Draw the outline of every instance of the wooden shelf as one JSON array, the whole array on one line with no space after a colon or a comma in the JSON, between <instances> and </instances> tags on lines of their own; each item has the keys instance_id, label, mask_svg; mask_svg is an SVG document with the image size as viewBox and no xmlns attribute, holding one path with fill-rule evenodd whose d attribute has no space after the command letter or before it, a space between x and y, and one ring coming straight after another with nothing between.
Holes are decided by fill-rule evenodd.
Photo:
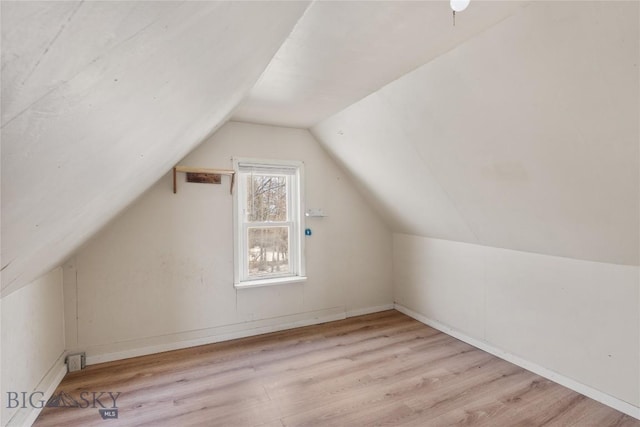
<instances>
[{"instance_id":1,"label":"wooden shelf","mask_svg":"<svg viewBox=\"0 0 640 427\"><path fill-rule=\"evenodd\" d=\"M185 173L201 173L208 174L225 175L230 176L231 180L230 185L230 194L232 194L234 185L235 177L235 171L227 169L216 169L196 167L184 166L175 166L173 169L173 190L174 194L177 193L177 181L176 176L178 172Z\"/></svg>"}]
</instances>

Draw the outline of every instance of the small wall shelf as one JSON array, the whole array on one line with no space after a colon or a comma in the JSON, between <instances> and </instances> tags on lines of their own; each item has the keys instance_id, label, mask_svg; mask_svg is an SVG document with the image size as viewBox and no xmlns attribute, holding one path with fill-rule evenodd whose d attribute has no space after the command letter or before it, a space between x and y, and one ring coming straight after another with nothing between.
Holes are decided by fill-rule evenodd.
<instances>
[{"instance_id":1,"label":"small wall shelf","mask_svg":"<svg viewBox=\"0 0 640 427\"><path fill-rule=\"evenodd\" d=\"M184 166L175 166L173 169L173 194L177 193L177 181L176 176L178 172L185 173L214 174L212 175L226 175L230 176L231 180L230 185L230 194L232 194L234 185L235 177L235 171L227 169L213 169L196 167Z\"/></svg>"}]
</instances>

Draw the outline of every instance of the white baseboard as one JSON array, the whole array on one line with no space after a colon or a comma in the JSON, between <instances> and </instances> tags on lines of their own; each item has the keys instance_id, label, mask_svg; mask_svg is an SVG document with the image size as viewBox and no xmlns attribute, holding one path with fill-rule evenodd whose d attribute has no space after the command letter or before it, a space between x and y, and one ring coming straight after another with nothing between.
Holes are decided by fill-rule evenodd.
<instances>
[{"instance_id":1,"label":"white baseboard","mask_svg":"<svg viewBox=\"0 0 640 427\"><path fill-rule=\"evenodd\" d=\"M158 353L168 351L188 348L203 345L226 341L290 329L318 324L333 321L346 319L346 315L343 311L342 313L329 315L273 325L257 327L224 333L215 334L200 338L176 341L156 345L137 347L122 351L99 354L88 355L86 361L88 365L107 362Z\"/></svg>"},{"instance_id":2,"label":"white baseboard","mask_svg":"<svg viewBox=\"0 0 640 427\"><path fill-rule=\"evenodd\" d=\"M90 365L129 358L209 344L268 333L275 332L333 321L340 320L350 317L393 309L393 304L366 308L346 312L344 307L330 309L298 315L288 316L277 319L269 319L210 329L206 331L206 336L194 338L187 338L182 333L169 337L169 341L150 345L142 340L128 343L128 348L117 351L110 351L103 348L95 348L77 349L87 352L86 364ZM264 324L265 320L271 324Z\"/></svg>"},{"instance_id":3,"label":"white baseboard","mask_svg":"<svg viewBox=\"0 0 640 427\"><path fill-rule=\"evenodd\" d=\"M423 323L484 351L557 383L637 419L640 419L640 408L603 392L581 383L556 372L541 366L515 355L509 353L481 340L469 336L464 333L454 329L437 321L428 318L410 309L399 304L395 304L395 309Z\"/></svg>"},{"instance_id":4,"label":"white baseboard","mask_svg":"<svg viewBox=\"0 0 640 427\"><path fill-rule=\"evenodd\" d=\"M378 306L350 310L346 312L346 317L352 317L369 314L390 310L394 309L394 304L388 304L384 305Z\"/></svg>"},{"instance_id":5,"label":"white baseboard","mask_svg":"<svg viewBox=\"0 0 640 427\"><path fill-rule=\"evenodd\" d=\"M35 388L34 392L36 391L44 393L40 400L47 402L63 379L67 372L67 367L65 361L66 353L63 353L56 361L45 376ZM43 408L27 407L25 408L20 408L9 421L6 426L31 426L36 420Z\"/></svg>"}]
</instances>

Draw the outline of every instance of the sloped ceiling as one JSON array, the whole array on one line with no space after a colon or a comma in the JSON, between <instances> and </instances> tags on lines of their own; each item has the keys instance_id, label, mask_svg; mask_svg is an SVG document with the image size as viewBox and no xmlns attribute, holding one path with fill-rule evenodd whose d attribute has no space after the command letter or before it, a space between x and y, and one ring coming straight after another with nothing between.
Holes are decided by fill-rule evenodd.
<instances>
[{"instance_id":1,"label":"sloped ceiling","mask_svg":"<svg viewBox=\"0 0 640 427\"><path fill-rule=\"evenodd\" d=\"M224 122L245 97L233 116L237 120L308 128L351 173L396 231L548 254L624 264L638 264L639 241L638 89L638 2L473 2L452 27L447 1L441 2L316 2L307 10L307 2L2 2L2 290L3 296L57 265Z\"/></svg>"},{"instance_id":2,"label":"sloped ceiling","mask_svg":"<svg viewBox=\"0 0 640 427\"><path fill-rule=\"evenodd\" d=\"M312 132L351 172L397 231L512 249L611 263L637 265L639 256L639 40L639 2L535 2L513 16L313 127Z\"/></svg>"},{"instance_id":3,"label":"sloped ceiling","mask_svg":"<svg viewBox=\"0 0 640 427\"><path fill-rule=\"evenodd\" d=\"M14 2L2 1L2 295L20 287L58 264L117 213L138 196L225 120L254 84L308 5L303 2Z\"/></svg>"},{"instance_id":4,"label":"sloped ceiling","mask_svg":"<svg viewBox=\"0 0 640 427\"><path fill-rule=\"evenodd\" d=\"M429 1L321 1L313 3L276 55L244 103L234 113L233 120L307 128L354 103L376 90L438 56L518 11L529 3L521 1L477 1L457 17L457 26L453 26L452 11L447 0Z\"/></svg>"}]
</instances>

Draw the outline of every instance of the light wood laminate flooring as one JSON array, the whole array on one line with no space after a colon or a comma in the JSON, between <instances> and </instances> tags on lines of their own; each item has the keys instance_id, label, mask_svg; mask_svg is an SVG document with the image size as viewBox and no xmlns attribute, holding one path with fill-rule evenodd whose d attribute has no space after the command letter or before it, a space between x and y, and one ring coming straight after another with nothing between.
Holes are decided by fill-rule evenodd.
<instances>
[{"instance_id":1,"label":"light wood laminate flooring","mask_svg":"<svg viewBox=\"0 0 640 427\"><path fill-rule=\"evenodd\" d=\"M62 402L92 403L93 392L107 392L98 399L108 410L113 404L108 392L121 394L115 399L119 418L102 420L99 407L46 407L35 423L36 427L57 426L263 426L267 427L296 426L572 426L588 427L640 426L640 421L449 336L393 310L324 324L91 366L66 376L54 394L63 397Z\"/></svg>"}]
</instances>

